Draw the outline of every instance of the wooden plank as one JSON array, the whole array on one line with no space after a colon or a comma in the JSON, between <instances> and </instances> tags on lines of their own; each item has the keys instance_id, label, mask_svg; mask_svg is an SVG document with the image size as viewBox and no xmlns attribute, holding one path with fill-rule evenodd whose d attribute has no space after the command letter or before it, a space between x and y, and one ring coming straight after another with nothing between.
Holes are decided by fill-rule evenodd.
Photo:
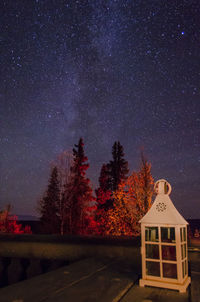
<instances>
[{"instance_id":1,"label":"wooden plank","mask_svg":"<svg viewBox=\"0 0 200 302\"><path fill-rule=\"evenodd\" d=\"M104 269L100 270L94 274L88 277L81 280L77 283L72 286L68 287L61 288L50 295L42 302L60 302L64 301L83 302L118 302L122 297L130 288L134 283L137 277L128 265L124 264L123 263L121 267L119 261L111 264Z\"/></svg>"},{"instance_id":2,"label":"wooden plank","mask_svg":"<svg viewBox=\"0 0 200 302\"><path fill-rule=\"evenodd\" d=\"M53 292L59 290L64 287L73 285L80 282L81 280L91 276L97 272L102 270L106 268L110 264L110 260L105 260L85 259L59 269L21 282L8 286L4 288L0 289L0 302L9 302L15 300L21 300L29 302L38 302L43 300L49 295Z\"/></svg>"}]
</instances>

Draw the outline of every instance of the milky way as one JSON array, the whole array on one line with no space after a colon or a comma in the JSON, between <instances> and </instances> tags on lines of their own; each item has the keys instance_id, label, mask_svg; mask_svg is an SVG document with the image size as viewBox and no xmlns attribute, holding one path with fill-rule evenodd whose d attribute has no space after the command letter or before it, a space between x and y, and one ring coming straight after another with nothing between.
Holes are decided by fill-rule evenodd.
<instances>
[{"instance_id":1,"label":"milky way","mask_svg":"<svg viewBox=\"0 0 200 302\"><path fill-rule=\"evenodd\" d=\"M144 148L145 154L151 163L154 179L165 178L171 183L173 191L172 198L176 206L186 218L199 218L200 172L200 53L200 1L146 1L120 0L101 1L97 0L83 1L46 0L40 1L14 0L0 1L1 24L0 51L0 146L1 150L0 167L0 208L10 202L13 206L13 212L20 214L35 214L36 203L46 188L51 163L61 151L71 149L81 135L84 139L86 153L90 163L88 174L95 189L102 163L107 162L111 159L111 148L115 140L121 140L131 171L139 169L140 149Z\"/></svg>"}]
</instances>

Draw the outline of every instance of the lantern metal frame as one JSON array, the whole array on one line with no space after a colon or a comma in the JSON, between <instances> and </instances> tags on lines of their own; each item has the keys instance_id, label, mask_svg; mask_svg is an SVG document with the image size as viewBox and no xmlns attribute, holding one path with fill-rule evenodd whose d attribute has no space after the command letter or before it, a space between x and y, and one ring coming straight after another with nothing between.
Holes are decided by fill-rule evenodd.
<instances>
[{"instance_id":1,"label":"lantern metal frame","mask_svg":"<svg viewBox=\"0 0 200 302\"><path fill-rule=\"evenodd\" d=\"M159 185L157 192L158 194L152 207L146 215L141 220L141 245L142 267L142 279L140 279L139 284L141 287L148 286L152 286L177 290L180 292L185 292L188 286L191 282L191 279L188 275L188 262L187 239L187 223L183 217L177 211L168 195L171 191L171 187L166 180L159 180L155 185ZM162 219L166 220L167 216L170 223L162 222ZM158 220L156 223L156 215ZM169 218L171 213L171 220ZM168 193L166 190L168 187ZM155 222L154 224L152 218Z\"/></svg>"}]
</instances>

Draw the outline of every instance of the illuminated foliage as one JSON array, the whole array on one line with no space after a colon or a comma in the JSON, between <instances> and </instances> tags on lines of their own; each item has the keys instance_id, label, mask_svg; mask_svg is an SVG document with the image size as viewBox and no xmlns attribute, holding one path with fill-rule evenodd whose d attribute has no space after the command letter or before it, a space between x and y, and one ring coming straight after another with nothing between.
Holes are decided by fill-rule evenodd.
<instances>
[{"instance_id":1,"label":"illuminated foliage","mask_svg":"<svg viewBox=\"0 0 200 302\"><path fill-rule=\"evenodd\" d=\"M107 206L112 197L112 192L108 190L109 191L104 191L100 188L99 187L97 194L97 200L96 198L97 204L97 208L95 216L95 219L97 223L96 233L97 231L98 235L104 235L105 233L105 227L107 223L108 216L107 212L109 211L108 206Z\"/></svg>"},{"instance_id":2,"label":"illuminated foliage","mask_svg":"<svg viewBox=\"0 0 200 302\"><path fill-rule=\"evenodd\" d=\"M25 233L30 234L32 233L30 226L25 226L25 228L22 228L22 225L17 223L17 219L18 219L16 215L11 216L10 213L10 209L11 209L10 205L8 205L5 210L0 211L0 233L6 233L21 234Z\"/></svg>"},{"instance_id":3,"label":"illuminated foliage","mask_svg":"<svg viewBox=\"0 0 200 302\"><path fill-rule=\"evenodd\" d=\"M135 217L135 200L132 198L130 198L126 182L124 181L119 187L117 191L114 194L114 199L113 208L108 210L107 212L107 216L105 228L105 235L112 235L119 236L123 235L127 236L134 235ZM130 192L130 187L129 190Z\"/></svg>"},{"instance_id":4,"label":"illuminated foliage","mask_svg":"<svg viewBox=\"0 0 200 302\"><path fill-rule=\"evenodd\" d=\"M105 235L128 236L138 236L140 233L140 228L139 221L149 209L151 205L151 201L153 193L153 179L151 173L151 165L142 157L142 162L141 167L139 172L134 172L124 181L120 184L118 190L114 194L114 199L113 208L108 210L107 215L107 222L105 228Z\"/></svg>"},{"instance_id":5,"label":"illuminated foliage","mask_svg":"<svg viewBox=\"0 0 200 302\"><path fill-rule=\"evenodd\" d=\"M99 234L99 221L98 223L95 219L95 214L97 210L97 209L96 205L90 205L84 209L84 215L85 213L84 222L84 228L82 230L81 234L88 235L94 235Z\"/></svg>"}]
</instances>

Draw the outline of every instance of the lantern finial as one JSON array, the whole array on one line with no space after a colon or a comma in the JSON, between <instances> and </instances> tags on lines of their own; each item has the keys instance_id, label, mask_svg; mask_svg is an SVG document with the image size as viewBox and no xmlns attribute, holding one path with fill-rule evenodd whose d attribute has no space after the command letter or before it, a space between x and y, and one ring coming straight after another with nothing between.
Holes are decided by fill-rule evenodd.
<instances>
[{"instance_id":1,"label":"lantern finial","mask_svg":"<svg viewBox=\"0 0 200 302\"><path fill-rule=\"evenodd\" d=\"M164 194L169 195L171 192L171 186L165 179L161 179L159 180L155 183L155 184L154 188L156 193L159 194Z\"/></svg>"}]
</instances>

